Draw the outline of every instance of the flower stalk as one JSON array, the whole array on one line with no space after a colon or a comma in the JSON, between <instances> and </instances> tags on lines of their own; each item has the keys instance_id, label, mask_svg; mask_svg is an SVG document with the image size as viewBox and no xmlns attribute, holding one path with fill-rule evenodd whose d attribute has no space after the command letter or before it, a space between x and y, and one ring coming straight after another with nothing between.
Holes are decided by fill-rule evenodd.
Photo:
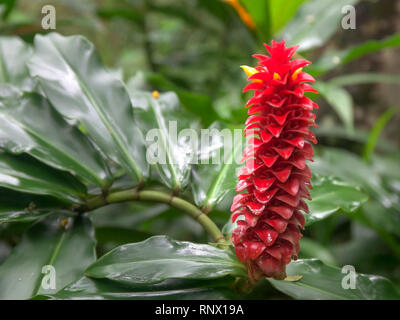
<instances>
[{"instance_id":1,"label":"flower stalk","mask_svg":"<svg viewBox=\"0 0 400 320\"><path fill-rule=\"evenodd\" d=\"M111 204L133 201L145 201L169 204L170 206L182 211L190 216L200 224L204 229L213 239L217 243L221 243L225 241L225 238L216 224L200 209L191 203L181 198L161 191L151 190L138 190L137 188L127 189L129 190L115 191L108 194L108 195L95 197L87 201L85 211L91 211L104 206Z\"/></svg>"}]
</instances>

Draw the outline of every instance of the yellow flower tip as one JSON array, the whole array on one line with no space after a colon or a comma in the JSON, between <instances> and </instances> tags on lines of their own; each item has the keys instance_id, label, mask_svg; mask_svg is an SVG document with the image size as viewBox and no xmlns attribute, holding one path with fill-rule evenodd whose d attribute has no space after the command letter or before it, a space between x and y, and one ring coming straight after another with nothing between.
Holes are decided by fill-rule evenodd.
<instances>
[{"instance_id":1,"label":"yellow flower tip","mask_svg":"<svg viewBox=\"0 0 400 320\"><path fill-rule=\"evenodd\" d=\"M261 72L256 69L255 68L243 65L241 66L240 66L244 71L248 77L249 77L255 74ZM263 82L259 79L252 79L252 81L257 83L261 83Z\"/></svg>"},{"instance_id":2,"label":"yellow flower tip","mask_svg":"<svg viewBox=\"0 0 400 320\"><path fill-rule=\"evenodd\" d=\"M273 75L273 79L276 80L281 80L281 76L277 73L275 72Z\"/></svg>"},{"instance_id":3,"label":"yellow flower tip","mask_svg":"<svg viewBox=\"0 0 400 320\"><path fill-rule=\"evenodd\" d=\"M296 70L292 75L292 80L296 80L298 76L299 73L302 72L303 68L300 68Z\"/></svg>"},{"instance_id":4,"label":"yellow flower tip","mask_svg":"<svg viewBox=\"0 0 400 320\"><path fill-rule=\"evenodd\" d=\"M160 93L156 90L152 92L152 96L156 99L158 99L160 97Z\"/></svg>"},{"instance_id":5,"label":"yellow flower tip","mask_svg":"<svg viewBox=\"0 0 400 320\"><path fill-rule=\"evenodd\" d=\"M292 276L287 276L284 280L284 281L295 282L296 282L302 279L303 276L301 275L294 275Z\"/></svg>"},{"instance_id":6,"label":"yellow flower tip","mask_svg":"<svg viewBox=\"0 0 400 320\"><path fill-rule=\"evenodd\" d=\"M243 65L241 66L240 66L246 74L249 77L254 74L259 72L258 70L252 67L247 66Z\"/></svg>"}]
</instances>

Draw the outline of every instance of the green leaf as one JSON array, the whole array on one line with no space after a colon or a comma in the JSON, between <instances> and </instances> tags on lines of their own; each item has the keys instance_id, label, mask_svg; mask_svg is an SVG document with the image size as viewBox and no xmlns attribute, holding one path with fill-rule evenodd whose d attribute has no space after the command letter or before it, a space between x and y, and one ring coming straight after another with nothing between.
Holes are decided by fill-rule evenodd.
<instances>
[{"instance_id":1,"label":"green leaf","mask_svg":"<svg viewBox=\"0 0 400 320\"><path fill-rule=\"evenodd\" d=\"M334 109L345 126L349 131L353 131L354 114L353 105L353 101L351 95L344 89L335 85L328 83L319 82L314 85L319 92Z\"/></svg>"},{"instance_id":2,"label":"green leaf","mask_svg":"<svg viewBox=\"0 0 400 320\"><path fill-rule=\"evenodd\" d=\"M48 195L53 196L65 201L80 203L81 199L86 193L86 188L73 176L65 172L53 169L29 156L25 154L17 156L11 155L4 152L0 152L0 186L18 191L41 195Z\"/></svg>"},{"instance_id":3,"label":"green leaf","mask_svg":"<svg viewBox=\"0 0 400 320\"><path fill-rule=\"evenodd\" d=\"M195 203L201 207L207 208L207 211L211 209L217 204L230 192L234 189L237 182L236 171L242 165L240 162L244 144L243 134L242 130L232 130L219 123L215 123L208 128L209 135L207 139L202 145L199 151L199 164L194 166L192 187Z\"/></svg>"},{"instance_id":4,"label":"green leaf","mask_svg":"<svg viewBox=\"0 0 400 320\"><path fill-rule=\"evenodd\" d=\"M363 206L361 213L367 220L368 226L376 230L382 230L389 233L396 235L400 238L400 227L399 229L400 221L400 217L399 212L386 208L381 204L377 201L372 201Z\"/></svg>"},{"instance_id":5,"label":"green leaf","mask_svg":"<svg viewBox=\"0 0 400 320\"><path fill-rule=\"evenodd\" d=\"M385 185L390 192L394 193L398 193L400 190L400 155L399 151L394 153L388 153L379 155L375 154L372 156L371 161L373 167L376 172L382 179ZM382 145L379 143L379 147Z\"/></svg>"},{"instance_id":6,"label":"green leaf","mask_svg":"<svg viewBox=\"0 0 400 320\"><path fill-rule=\"evenodd\" d=\"M298 9L298 7L308 0L293 0L289 1L275 0L269 0L271 24L272 34L275 34L283 28L292 18L295 14Z\"/></svg>"},{"instance_id":7,"label":"green leaf","mask_svg":"<svg viewBox=\"0 0 400 320\"><path fill-rule=\"evenodd\" d=\"M146 93L131 92L132 103L135 109L136 125L144 132L146 132L147 154L148 161L155 166L163 183L169 187L178 191L186 187L189 180L191 167L197 148L197 131L195 130L199 124L198 119L180 108L177 96L173 92L163 93L157 99Z\"/></svg>"},{"instance_id":8,"label":"green leaf","mask_svg":"<svg viewBox=\"0 0 400 320\"><path fill-rule=\"evenodd\" d=\"M349 273L342 273L341 269L325 265L320 261L315 259L305 259L294 261L288 265L287 270L288 275L301 275L302 277L298 282L291 282L268 279L275 288L284 293L296 299L315 299L338 300L387 300L400 299L400 295L393 283L384 277L373 275L368 275L357 273L355 289L344 289L342 286L342 280Z\"/></svg>"},{"instance_id":9,"label":"green leaf","mask_svg":"<svg viewBox=\"0 0 400 320\"><path fill-rule=\"evenodd\" d=\"M386 111L379 117L371 131L367 142L364 148L363 155L363 159L368 162L370 161L372 153L373 153L380 134L382 130L383 130L387 123L399 110L395 108L391 108Z\"/></svg>"},{"instance_id":10,"label":"green leaf","mask_svg":"<svg viewBox=\"0 0 400 320\"><path fill-rule=\"evenodd\" d=\"M51 294L60 290L68 284L79 279L82 275L86 267L95 260L95 244L93 228L87 218L80 218L72 221L72 225L65 228L61 227L61 218L49 219L34 225L14 249L8 258L0 267L0 299L27 299L39 294ZM46 289L41 285L46 275L42 270L43 266L53 266L55 270L55 289Z\"/></svg>"},{"instance_id":11,"label":"green leaf","mask_svg":"<svg viewBox=\"0 0 400 320\"><path fill-rule=\"evenodd\" d=\"M260 0L256 1L250 0L241 0L241 2L248 13L251 17L255 25L260 38L263 41L269 41L271 34L271 26L270 15L269 0Z\"/></svg>"},{"instance_id":12,"label":"green leaf","mask_svg":"<svg viewBox=\"0 0 400 320\"><path fill-rule=\"evenodd\" d=\"M368 200L368 196L353 185L336 178L330 177L314 176L312 183L313 188L310 193L312 200L307 202L310 210L310 214L305 214L306 224L309 225L313 223L326 218L337 212L342 211L349 214L353 212Z\"/></svg>"},{"instance_id":13,"label":"green leaf","mask_svg":"<svg viewBox=\"0 0 400 320\"><path fill-rule=\"evenodd\" d=\"M361 57L369 53L375 52L383 49L395 47L400 46L400 34L395 34L381 40L371 40L350 48L339 51L334 52L330 52L326 54L307 68L309 73L315 75L319 75L335 68L339 66L345 64Z\"/></svg>"},{"instance_id":14,"label":"green leaf","mask_svg":"<svg viewBox=\"0 0 400 320\"><path fill-rule=\"evenodd\" d=\"M16 0L3 0L1 4L0 5L1 16L2 20L6 21L9 15L12 11L15 6L16 2Z\"/></svg>"},{"instance_id":15,"label":"green leaf","mask_svg":"<svg viewBox=\"0 0 400 320\"><path fill-rule=\"evenodd\" d=\"M375 83L400 84L400 76L392 74L374 73L355 73L336 77L330 80L329 83L339 86L364 84Z\"/></svg>"},{"instance_id":16,"label":"green leaf","mask_svg":"<svg viewBox=\"0 0 400 320\"><path fill-rule=\"evenodd\" d=\"M53 212L69 205L53 197L45 196L40 196L18 192L8 189L0 188L0 224L8 222L27 222L36 220L48 215Z\"/></svg>"},{"instance_id":17,"label":"green leaf","mask_svg":"<svg viewBox=\"0 0 400 320\"><path fill-rule=\"evenodd\" d=\"M215 279L230 275L231 276L246 276L246 267L237 259L232 251L219 249L209 245L180 241L172 240L164 236L155 236L142 242L129 244L121 246L104 255L87 269L85 274L94 278L105 278L116 281L121 283L134 285L159 283L167 279Z\"/></svg>"},{"instance_id":18,"label":"green leaf","mask_svg":"<svg viewBox=\"0 0 400 320\"><path fill-rule=\"evenodd\" d=\"M4 98L0 98L0 146L13 153L19 153L26 152L48 165L58 169L71 172L89 182L101 187L107 183L109 172L98 152L91 144L85 135L76 128L68 124L51 106L45 98L37 94L26 94Z\"/></svg>"},{"instance_id":19,"label":"green leaf","mask_svg":"<svg viewBox=\"0 0 400 320\"><path fill-rule=\"evenodd\" d=\"M218 287L214 288L217 284L214 279L212 282L201 281L194 281L170 280L157 285L133 287L124 285L105 279L91 279L84 277L76 282L69 285L57 293L52 295L37 296L35 299L79 299L88 300L92 299L101 300L145 300L149 299L154 300L179 300L206 300L213 299L217 300L224 299L228 299L232 297L232 292L227 288Z\"/></svg>"},{"instance_id":20,"label":"green leaf","mask_svg":"<svg viewBox=\"0 0 400 320\"><path fill-rule=\"evenodd\" d=\"M26 207L21 209L17 209L13 208L3 212L4 208L0 208L0 225L4 223L19 222L31 222L45 217L56 211L52 210L48 210L44 209L36 210L30 210L29 207Z\"/></svg>"},{"instance_id":21,"label":"green leaf","mask_svg":"<svg viewBox=\"0 0 400 320\"><path fill-rule=\"evenodd\" d=\"M33 82L31 78L29 78L29 72L25 64L32 54L32 48L27 44L23 42L20 38L14 37L0 37L0 82L10 83L19 87L24 90L30 90L33 86Z\"/></svg>"},{"instance_id":22,"label":"green leaf","mask_svg":"<svg viewBox=\"0 0 400 320\"><path fill-rule=\"evenodd\" d=\"M300 45L298 52L311 49L322 46L334 33L337 29L341 27L341 20L343 16L342 12L342 8L347 5L354 5L360 0L337 0L333 2L329 1L313 0L309 0L301 5L295 16L283 30L280 35L280 38L285 40L288 45Z\"/></svg>"},{"instance_id":23,"label":"green leaf","mask_svg":"<svg viewBox=\"0 0 400 320\"><path fill-rule=\"evenodd\" d=\"M65 37L55 33L44 36L39 35L35 36L35 52L28 65L32 76L38 77L40 83L51 103L64 117L72 122L77 122L83 126L89 135L105 155L121 165L134 180L141 180L148 175L148 165L145 159L144 147L142 143L142 135L134 124L133 112L129 97L123 84L116 74L105 69L98 54L91 43L81 36L75 36Z\"/></svg>"}]
</instances>

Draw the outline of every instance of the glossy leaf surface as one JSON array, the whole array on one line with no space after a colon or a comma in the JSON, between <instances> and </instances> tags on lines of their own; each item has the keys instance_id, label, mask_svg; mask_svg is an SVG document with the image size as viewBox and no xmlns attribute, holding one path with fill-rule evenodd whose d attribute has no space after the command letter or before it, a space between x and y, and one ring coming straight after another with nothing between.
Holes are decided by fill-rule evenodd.
<instances>
[{"instance_id":1,"label":"glossy leaf surface","mask_svg":"<svg viewBox=\"0 0 400 320\"><path fill-rule=\"evenodd\" d=\"M84 185L79 182L76 178L68 173L50 168L37 160L29 156L24 154L16 156L5 153L0 151L0 186L18 191L42 195L50 195L66 201L80 203L81 199L86 193L86 189Z\"/></svg>"},{"instance_id":2,"label":"glossy leaf surface","mask_svg":"<svg viewBox=\"0 0 400 320\"><path fill-rule=\"evenodd\" d=\"M99 147L105 155L121 165L135 181L147 176L148 166L145 160L145 154L142 141L142 135L134 125L133 112L129 97L123 84L117 75L105 69L98 54L91 43L81 36L75 36L65 37L55 33L44 36L39 35L35 36L35 53L29 63L30 75L37 77L46 94L53 105L66 119L83 125L88 134Z\"/></svg>"},{"instance_id":3,"label":"glossy leaf surface","mask_svg":"<svg viewBox=\"0 0 400 320\"><path fill-rule=\"evenodd\" d=\"M25 152L47 164L55 168L71 172L89 182L98 186L105 185L107 178L108 170L98 151L93 147L85 135L76 128L70 125L56 112L45 98L37 94L14 94L12 97L0 98L0 146L13 153L20 153Z\"/></svg>"},{"instance_id":4,"label":"glossy leaf surface","mask_svg":"<svg viewBox=\"0 0 400 320\"><path fill-rule=\"evenodd\" d=\"M281 38L286 40L289 45L300 45L299 51L307 50L322 46L334 33L337 29L341 27L341 21L344 15L342 12L342 8L348 5L355 5L359 0L337 0L333 2L329 1L311 0L302 4L294 17L290 22L283 30L280 35Z\"/></svg>"},{"instance_id":5,"label":"glossy leaf surface","mask_svg":"<svg viewBox=\"0 0 400 320\"><path fill-rule=\"evenodd\" d=\"M214 283L196 281L187 281L183 282L178 280L167 281L158 285L146 286L132 287L124 285L105 279L92 279L84 277L76 282L69 285L59 292L53 295L38 296L34 299L81 299L88 300L92 299L99 300L144 300L148 299L155 300L162 299L175 300L190 300L227 299L231 297L232 293L229 289L223 288L212 288L218 284L213 280Z\"/></svg>"},{"instance_id":6,"label":"glossy leaf surface","mask_svg":"<svg viewBox=\"0 0 400 320\"><path fill-rule=\"evenodd\" d=\"M312 200L308 202L310 213L305 215L307 225L309 225L320 220L324 219L337 212L342 211L346 213L352 213L368 200L368 196L356 187L339 179L324 177L315 177L312 182L313 188L310 192Z\"/></svg>"},{"instance_id":7,"label":"glossy leaf surface","mask_svg":"<svg viewBox=\"0 0 400 320\"><path fill-rule=\"evenodd\" d=\"M321 261L314 259L304 259L290 263L287 268L288 275L302 275L301 279L295 282L281 281L269 279L269 280L275 288L296 299L317 299L340 300L365 300L388 299L400 299L399 293L393 284L386 278L374 275L356 274L355 289L345 289L342 285L350 285L349 278L345 278L346 274L348 275L349 271L342 273L341 269L324 265Z\"/></svg>"},{"instance_id":8,"label":"glossy leaf surface","mask_svg":"<svg viewBox=\"0 0 400 320\"><path fill-rule=\"evenodd\" d=\"M79 279L82 275L86 267L95 260L95 242L93 229L88 219L84 218L69 222L73 225L67 225L66 229L61 226L61 218L56 218L34 225L15 248L7 259L0 267L0 299L27 299L40 294L51 294L60 290L68 284ZM51 271L55 277L55 289L52 289L50 277ZM46 265L54 268L52 272Z\"/></svg>"},{"instance_id":9,"label":"glossy leaf surface","mask_svg":"<svg viewBox=\"0 0 400 320\"><path fill-rule=\"evenodd\" d=\"M243 165L240 161L242 156L242 152L244 147L243 131L238 129L234 130L225 127L221 124L215 123L208 129L209 135L202 145L198 155L199 164L195 165L193 171L193 179L192 186L195 203L200 206L211 209L218 203L230 192L235 189L237 181L236 170Z\"/></svg>"},{"instance_id":10,"label":"glossy leaf surface","mask_svg":"<svg viewBox=\"0 0 400 320\"><path fill-rule=\"evenodd\" d=\"M172 240L164 236L155 236L142 242L123 245L115 249L103 256L89 267L84 274L93 278L104 278L131 285L159 283L167 279L214 279L226 276L245 276L245 267L237 259L232 251L219 249L209 245Z\"/></svg>"},{"instance_id":11,"label":"glossy leaf surface","mask_svg":"<svg viewBox=\"0 0 400 320\"><path fill-rule=\"evenodd\" d=\"M147 153L146 151L147 160L154 165L163 183L169 187L179 190L185 188L189 180L191 167L192 163L195 158L197 147L197 133L196 129L199 124L197 118L181 109L178 98L174 93L170 92L163 94L156 98L149 94L135 92L131 92L132 104L135 110L136 124L146 135Z\"/></svg>"}]
</instances>

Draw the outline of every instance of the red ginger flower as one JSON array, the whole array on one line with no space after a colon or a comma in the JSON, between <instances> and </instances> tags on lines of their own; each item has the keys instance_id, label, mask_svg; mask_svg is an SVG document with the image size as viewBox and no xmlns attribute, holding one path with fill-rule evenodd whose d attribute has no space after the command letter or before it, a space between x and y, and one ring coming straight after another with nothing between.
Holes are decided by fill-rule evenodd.
<instances>
[{"instance_id":1,"label":"red ginger flower","mask_svg":"<svg viewBox=\"0 0 400 320\"><path fill-rule=\"evenodd\" d=\"M308 213L308 208L303 198L311 199L309 193L311 173L305 161L313 158L313 148L309 142L317 143L314 134L309 130L309 126L315 126L313 108L318 108L317 104L304 96L304 92L318 92L305 82L315 82L314 78L301 70L311 62L303 59L291 59L298 47L286 47L283 40L280 44L272 40L272 46L264 44L271 57L263 55L254 55L259 61L260 66L254 68L242 66L251 81L242 91L255 90L254 95L247 103L249 117L246 122L245 136L250 136L242 158L246 165L238 171L239 181L235 189L238 193L235 197L231 208L233 223L241 216L245 219L237 221L237 227L231 235L236 254L240 260L248 265L249 275L254 282L264 276L282 279L286 277L286 266L292 258L296 259L299 251L299 240L302 236L300 229L304 229L305 220L301 211Z\"/></svg>"}]
</instances>

